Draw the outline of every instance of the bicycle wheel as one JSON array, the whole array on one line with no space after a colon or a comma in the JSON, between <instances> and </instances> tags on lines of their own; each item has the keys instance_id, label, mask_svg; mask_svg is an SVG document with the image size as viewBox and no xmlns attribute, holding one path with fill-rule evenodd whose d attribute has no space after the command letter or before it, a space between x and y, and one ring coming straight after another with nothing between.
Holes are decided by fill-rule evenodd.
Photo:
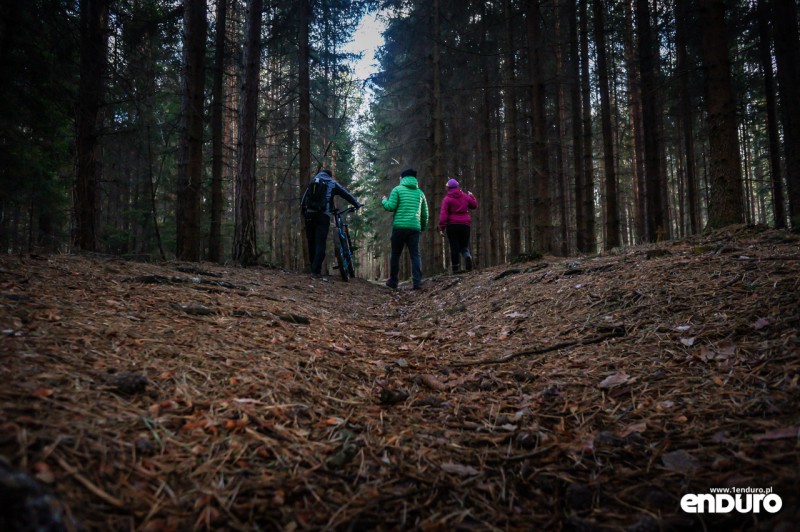
<instances>
[{"instance_id":1,"label":"bicycle wheel","mask_svg":"<svg viewBox=\"0 0 800 532\"><path fill-rule=\"evenodd\" d=\"M354 260L353 259L352 247L349 235L349 231L345 227L345 232L347 248L347 267L350 278L355 278Z\"/></svg>"},{"instance_id":2,"label":"bicycle wheel","mask_svg":"<svg viewBox=\"0 0 800 532\"><path fill-rule=\"evenodd\" d=\"M348 281L350 276L349 271L349 264L347 260L347 254L343 253L342 244L342 239L338 237L338 241L335 247L335 254L337 261L339 271L343 281Z\"/></svg>"}]
</instances>

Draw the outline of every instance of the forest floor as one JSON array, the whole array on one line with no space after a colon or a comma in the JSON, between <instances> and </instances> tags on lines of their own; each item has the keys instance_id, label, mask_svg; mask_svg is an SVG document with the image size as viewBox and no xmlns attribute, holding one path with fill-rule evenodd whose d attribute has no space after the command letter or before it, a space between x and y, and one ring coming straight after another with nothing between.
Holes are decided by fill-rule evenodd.
<instances>
[{"instance_id":1,"label":"forest floor","mask_svg":"<svg viewBox=\"0 0 800 532\"><path fill-rule=\"evenodd\" d=\"M701 237L626 249L607 255L574 259L554 258L430 278L422 291L392 290L364 280L313 279L308 275L261 268L244 269L210 264L146 263L103 257L57 255L0 257L0 488L6 511L0 511L0 528L59 521L67 530L363 530L796 530L800 507L800 235L747 227L733 227ZM783 504L778 512L685 513L680 498L726 488L773 490ZM761 499L772 510L777 498Z\"/></svg>"}]
</instances>

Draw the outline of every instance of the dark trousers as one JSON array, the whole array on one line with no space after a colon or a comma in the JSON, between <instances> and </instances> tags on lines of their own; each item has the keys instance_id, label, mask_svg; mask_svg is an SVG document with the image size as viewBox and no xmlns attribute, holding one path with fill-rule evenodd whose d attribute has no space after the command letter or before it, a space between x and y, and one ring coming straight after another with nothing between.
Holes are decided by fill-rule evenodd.
<instances>
[{"instance_id":1,"label":"dark trousers","mask_svg":"<svg viewBox=\"0 0 800 532\"><path fill-rule=\"evenodd\" d=\"M391 238L390 273L387 284L396 288L398 283L399 267L400 258L403 251L404 247L408 247L411 260L412 270L412 281L415 288L420 286L422 282L422 278L421 259L419 249L420 231L409 229L405 229L393 228Z\"/></svg>"},{"instance_id":2,"label":"dark trousers","mask_svg":"<svg viewBox=\"0 0 800 532\"><path fill-rule=\"evenodd\" d=\"M316 213L312 214L307 214L305 218L305 227L308 244L309 256L311 263L311 270L312 274L320 274L322 264L325 258L327 238L330 226L330 217L323 213Z\"/></svg>"},{"instance_id":3,"label":"dark trousers","mask_svg":"<svg viewBox=\"0 0 800 532\"><path fill-rule=\"evenodd\" d=\"M460 271L460 256L466 258L471 257L469 249L470 230L470 226L461 224L451 224L446 226L446 232L449 243L452 268L454 272ZM471 260L467 260L467 266L469 270L471 265Z\"/></svg>"}]
</instances>

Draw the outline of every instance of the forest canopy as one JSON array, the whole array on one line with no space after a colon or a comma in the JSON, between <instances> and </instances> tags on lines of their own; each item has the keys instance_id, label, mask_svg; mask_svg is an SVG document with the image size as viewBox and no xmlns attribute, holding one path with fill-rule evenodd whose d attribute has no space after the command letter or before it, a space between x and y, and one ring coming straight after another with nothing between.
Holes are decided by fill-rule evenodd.
<instances>
[{"instance_id":1,"label":"forest canopy","mask_svg":"<svg viewBox=\"0 0 800 532\"><path fill-rule=\"evenodd\" d=\"M703 1L507 0L480 1L428 0L30 0L0 6L0 243L5 253L87 251L148 258L265 264L298 271L306 267L299 199L307 180L320 168L328 168L367 205L352 221L361 276L385 277L390 219L377 200L395 185L403 167L414 166L436 217L448 178L455 178L482 201L472 223L477 264L488 266L539 254L570 256L685 236L737 223L800 228L800 64L796 0ZM378 71L368 79L355 79L351 54L344 51L363 15L376 12L386 24ZM447 265L442 240L430 229L422 238L423 261L427 272L444 271Z\"/></svg>"}]
</instances>

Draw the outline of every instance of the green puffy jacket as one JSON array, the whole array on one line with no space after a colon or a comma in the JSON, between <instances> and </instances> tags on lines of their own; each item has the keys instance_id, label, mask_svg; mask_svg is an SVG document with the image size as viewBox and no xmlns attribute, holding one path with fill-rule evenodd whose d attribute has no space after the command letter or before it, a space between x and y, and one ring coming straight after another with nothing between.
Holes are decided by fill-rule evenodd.
<instances>
[{"instance_id":1,"label":"green puffy jacket","mask_svg":"<svg viewBox=\"0 0 800 532\"><path fill-rule=\"evenodd\" d=\"M424 193L419 189L417 178L412 176L406 176L401 179L401 183L392 190L388 198L382 200L382 206L386 211L394 212L393 227L400 229L410 229L423 231L427 228L429 215L427 201Z\"/></svg>"}]
</instances>

